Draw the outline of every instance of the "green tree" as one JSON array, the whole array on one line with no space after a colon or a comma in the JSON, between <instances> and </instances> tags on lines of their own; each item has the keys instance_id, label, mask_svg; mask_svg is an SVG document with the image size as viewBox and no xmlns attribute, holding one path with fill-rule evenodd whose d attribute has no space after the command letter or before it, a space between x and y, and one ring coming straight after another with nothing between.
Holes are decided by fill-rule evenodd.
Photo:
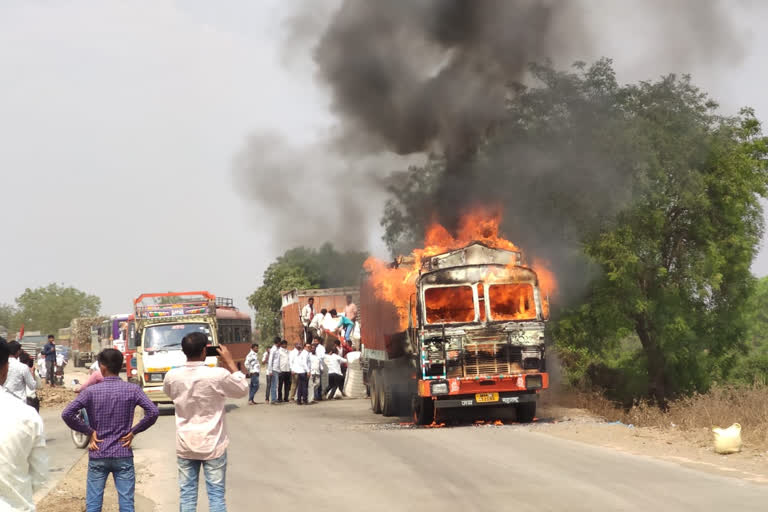
<instances>
[{"instance_id":1,"label":"green tree","mask_svg":"<svg viewBox=\"0 0 768 512\"><path fill-rule=\"evenodd\" d=\"M768 383L768 277L763 277L757 281L754 292L749 299L745 307L745 318L746 326L745 347L738 347L735 351L735 362L729 380L739 383L748 384L759 383L764 384Z\"/></svg>"},{"instance_id":2,"label":"green tree","mask_svg":"<svg viewBox=\"0 0 768 512\"><path fill-rule=\"evenodd\" d=\"M96 295L90 295L75 288L52 283L47 286L34 289L27 288L20 296L15 299L18 311L18 322L24 324L26 330L39 330L45 333L56 333L57 329L69 326L72 319L80 317L97 315L101 305L101 301Z\"/></svg>"},{"instance_id":3,"label":"green tree","mask_svg":"<svg viewBox=\"0 0 768 512\"><path fill-rule=\"evenodd\" d=\"M641 341L639 355L645 366L648 394L663 407L668 397L679 392L705 391L714 379L725 378L734 361L733 349L742 346L748 329L744 312L755 282L749 270L762 234L762 210L758 199L766 194L765 154L766 144L752 111L744 109L736 119L716 116L716 105L691 83L688 77L669 76L652 83L646 82L621 88L616 107L623 109L628 137L619 147L633 156L632 199L617 215L584 237L584 252L602 273L592 284L585 303L567 313L555 328L556 341L566 350L580 348L600 357L631 332Z\"/></svg>"},{"instance_id":4,"label":"green tree","mask_svg":"<svg viewBox=\"0 0 768 512\"><path fill-rule=\"evenodd\" d=\"M255 323L262 340L268 341L279 333L281 316L281 299L280 292L296 288L301 289L342 287L356 284L359 280L359 275L367 253L351 251L339 252L330 244L326 243L318 249L299 247L288 250L265 270L261 286L249 296L248 302L255 310Z\"/></svg>"},{"instance_id":5,"label":"green tree","mask_svg":"<svg viewBox=\"0 0 768 512\"><path fill-rule=\"evenodd\" d=\"M508 230L523 248L544 249L558 271L558 281L571 295L559 297L561 310L553 313L552 333L568 373L578 378L590 377L600 365L641 379L645 392L663 405L668 397L679 392L705 391L713 380L725 378L748 334L745 307L755 283L749 269L763 231L760 197L766 197L766 143L754 113L747 108L735 117L718 116L716 103L683 76L670 75L654 81L619 86L609 60L601 60L589 66L579 62L573 72L560 72L545 64L530 67L536 87L513 86L506 111L476 151L465 173L449 176L439 158L433 158L425 168L412 168L406 184L388 203L382 222L390 251L421 237L427 216L412 214L425 206L434 210L435 194L450 178L465 204L478 201L504 204Z\"/></svg>"},{"instance_id":6,"label":"green tree","mask_svg":"<svg viewBox=\"0 0 768 512\"><path fill-rule=\"evenodd\" d=\"M9 335L16 332L19 326L18 321L18 312L14 306L10 304L0 304L0 326L6 327L8 329Z\"/></svg>"}]
</instances>

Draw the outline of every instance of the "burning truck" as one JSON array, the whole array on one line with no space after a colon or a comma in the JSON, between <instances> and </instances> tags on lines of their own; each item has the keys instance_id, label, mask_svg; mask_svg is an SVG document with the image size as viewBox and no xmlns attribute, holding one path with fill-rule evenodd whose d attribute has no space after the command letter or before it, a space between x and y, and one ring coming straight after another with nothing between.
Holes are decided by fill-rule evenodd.
<instances>
[{"instance_id":1,"label":"burning truck","mask_svg":"<svg viewBox=\"0 0 768 512\"><path fill-rule=\"evenodd\" d=\"M373 411L387 416L412 414L415 424L429 424L460 409L492 406L514 408L517 421L530 422L535 417L538 392L548 387L545 353L544 330L548 314L548 294L553 291L554 279L545 267L538 266L539 271L524 265L522 252L510 242L498 236L499 215L470 215L462 219L456 237L436 223L427 231L426 247L388 264L370 258L365 264L366 272L361 285L360 306L362 361Z\"/></svg>"}]
</instances>

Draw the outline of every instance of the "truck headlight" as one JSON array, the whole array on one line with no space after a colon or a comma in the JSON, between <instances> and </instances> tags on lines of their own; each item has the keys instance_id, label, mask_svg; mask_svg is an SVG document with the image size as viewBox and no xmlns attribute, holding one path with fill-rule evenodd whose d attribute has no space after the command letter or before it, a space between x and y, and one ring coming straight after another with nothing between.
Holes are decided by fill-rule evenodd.
<instances>
[{"instance_id":1,"label":"truck headlight","mask_svg":"<svg viewBox=\"0 0 768 512\"><path fill-rule=\"evenodd\" d=\"M437 382L431 384L430 390L432 395L448 394L449 390L447 382Z\"/></svg>"},{"instance_id":2,"label":"truck headlight","mask_svg":"<svg viewBox=\"0 0 768 512\"><path fill-rule=\"evenodd\" d=\"M525 381L526 389L538 389L542 388L543 384L542 375L527 375Z\"/></svg>"}]
</instances>

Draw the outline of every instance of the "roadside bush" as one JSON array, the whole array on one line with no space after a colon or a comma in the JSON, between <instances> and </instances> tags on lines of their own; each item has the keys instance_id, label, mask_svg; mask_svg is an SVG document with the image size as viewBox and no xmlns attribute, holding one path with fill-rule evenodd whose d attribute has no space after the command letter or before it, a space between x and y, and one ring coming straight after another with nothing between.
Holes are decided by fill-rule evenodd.
<instances>
[{"instance_id":1,"label":"roadside bush","mask_svg":"<svg viewBox=\"0 0 768 512\"><path fill-rule=\"evenodd\" d=\"M684 431L695 431L708 430L715 426L726 427L738 422L742 427L742 435L745 447L763 451L768 449L768 387L764 384L754 384L747 386L715 386L708 392L678 399L669 402L667 411L663 411L646 400L638 401L628 407L609 399L601 392L569 391L554 398L558 405L585 409L608 421L617 421L642 427L653 427L663 429L675 428Z\"/></svg>"}]
</instances>

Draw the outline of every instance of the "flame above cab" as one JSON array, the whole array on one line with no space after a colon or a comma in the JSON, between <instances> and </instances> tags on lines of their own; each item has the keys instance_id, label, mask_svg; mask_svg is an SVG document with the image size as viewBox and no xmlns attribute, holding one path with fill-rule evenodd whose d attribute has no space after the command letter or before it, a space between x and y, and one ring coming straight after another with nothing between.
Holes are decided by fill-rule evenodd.
<instances>
[{"instance_id":1,"label":"flame above cab","mask_svg":"<svg viewBox=\"0 0 768 512\"><path fill-rule=\"evenodd\" d=\"M399 258L393 266L370 256L363 265L369 275L369 284L374 288L376 296L393 304L398 308L401 326L407 326L407 308L420 272L442 266L441 262L450 263L450 255L440 259L429 260L434 256L441 255L469 246L475 242L479 243L474 251L482 251L483 246L489 248L510 251L506 261L502 262L510 270L523 264L522 252L516 245L498 234L501 221L500 209L475 208L461 217L455 235L451 234L445 227L436 222L432 223L425 232L425 248L416 249L407 257ZM536 272L542 297L542 306L547 316L549 307L546 298L556 292L556 280L545 262L536 259L531 267ZM495 273L489 279L494 280L503 277Z\"/></svg>"}]
</instances>

